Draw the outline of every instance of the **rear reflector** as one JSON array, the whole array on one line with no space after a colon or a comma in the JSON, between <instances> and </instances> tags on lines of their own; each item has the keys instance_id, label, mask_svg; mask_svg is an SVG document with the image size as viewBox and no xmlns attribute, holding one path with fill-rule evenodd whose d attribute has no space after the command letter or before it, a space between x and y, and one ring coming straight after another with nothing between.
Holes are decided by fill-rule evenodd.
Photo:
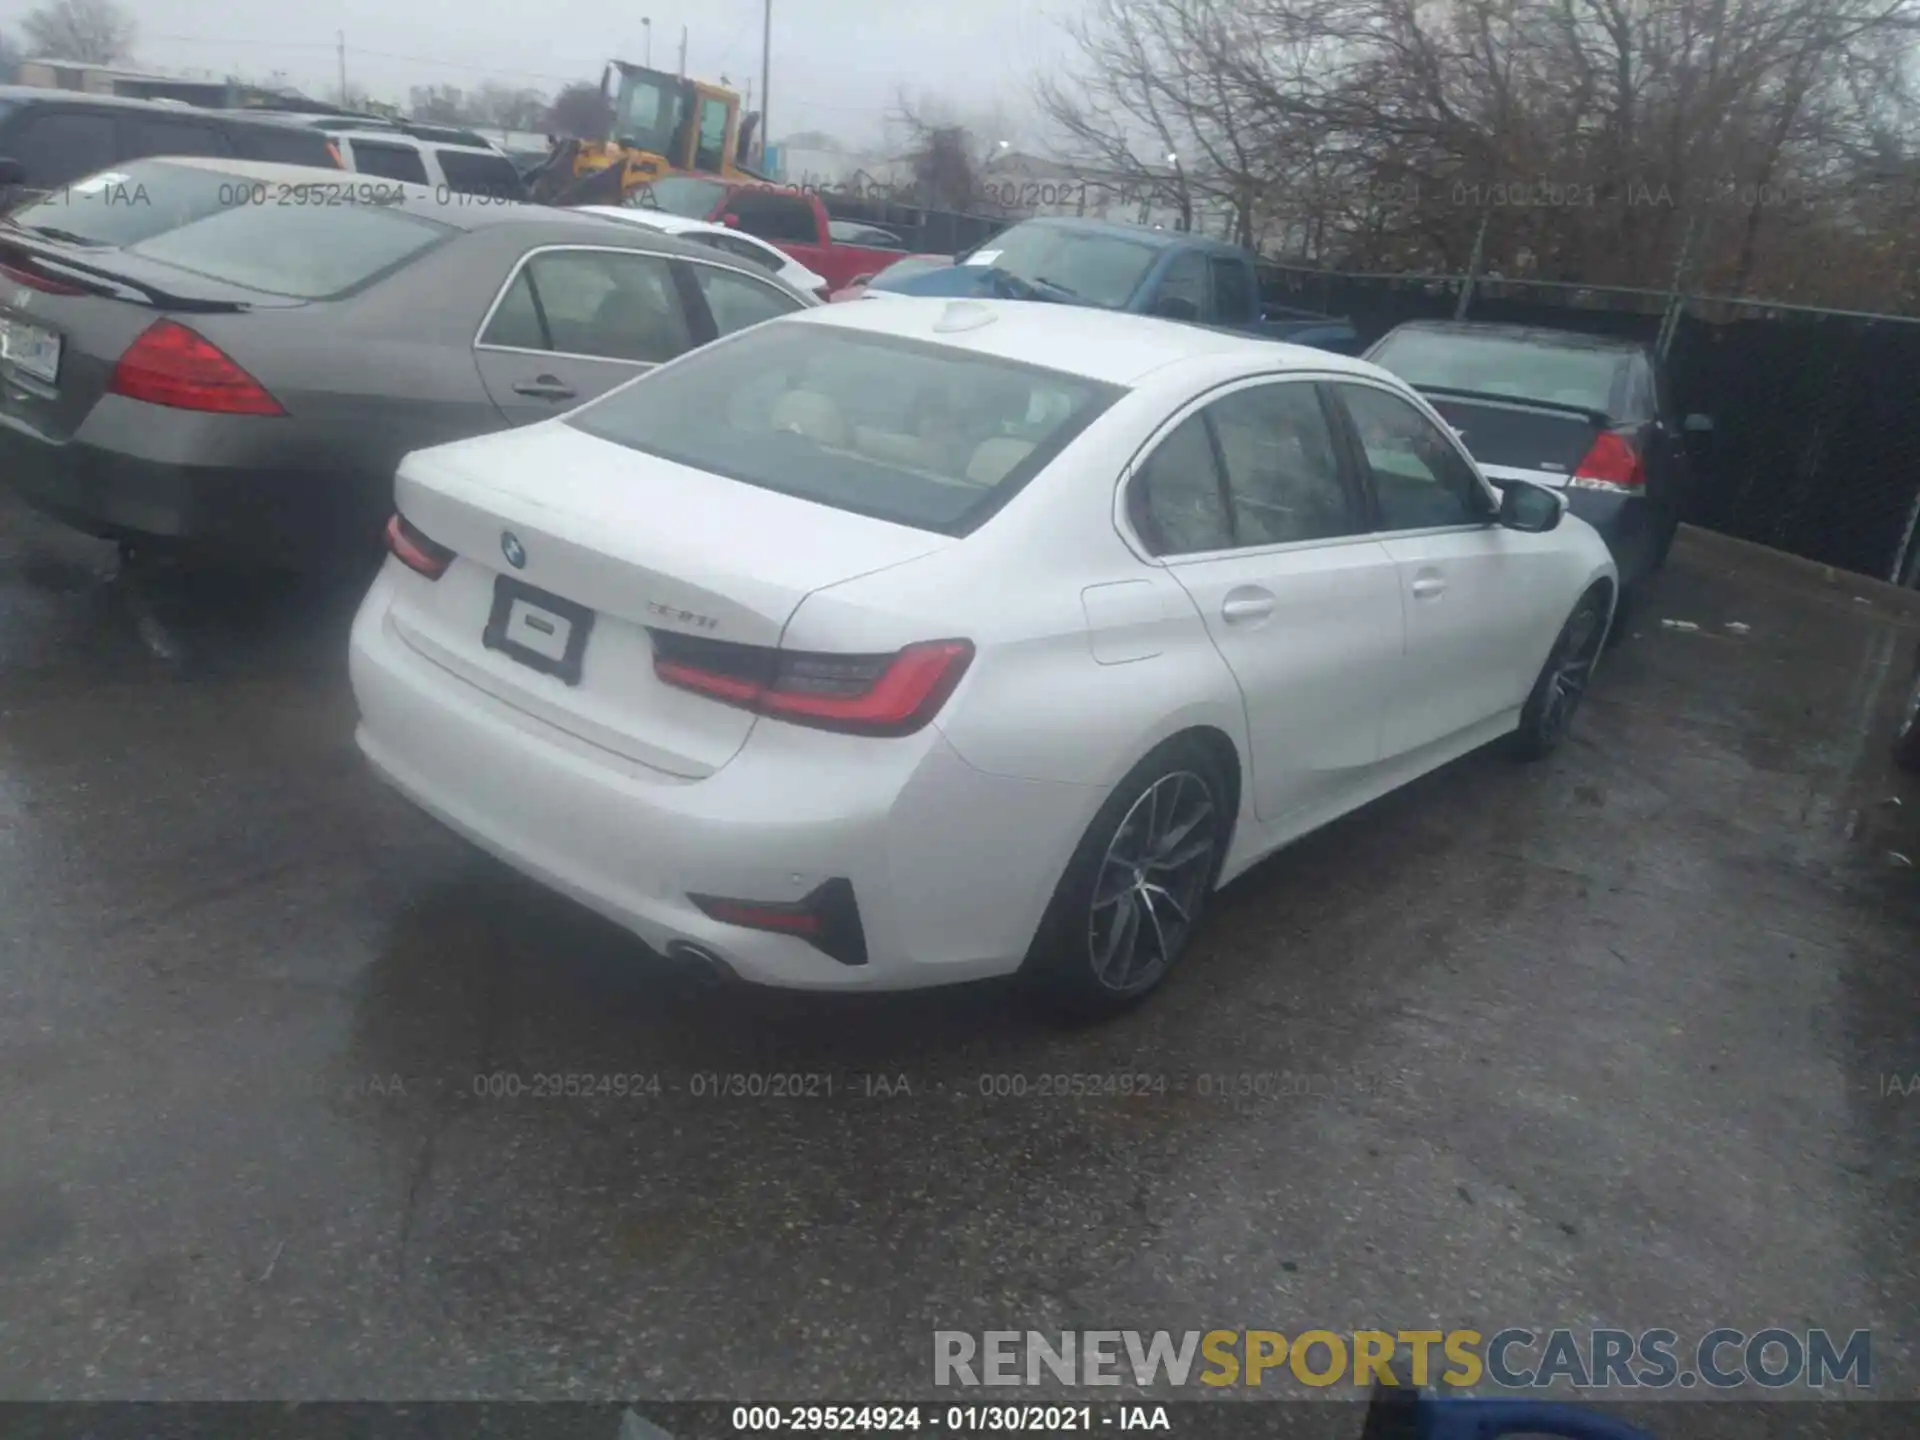
<instances>
[{"instance_id":1,"label":"rear reflector","mask_svg":"<svg viewBox=\"0 0 1920 1440\"><path fill-rule=\"evenodd\" d=\"M1629 441L1615 431L1603 431L1597 436L1590 449L1576 468L1573 478L1575 484L1588 483L1589 487L1638 491L1644 487L1646 478L1641 458Z\"/></svg>"},{"instance_id":2,"label":"rear reflector","mask_svg":"<svg viewBox=\"0 0 1920 1440\"><path fill-rule=\"evenodd\" d=\"M396 512L388 522L384 535L388 551L409 568L431 580L436 580L443 575L455 557L455 552L434 542Z\"/></svg>"},{"instance_id":3,"label":"rear reflector","mask_svg":"<svg viewBox=\"0 0 1920 1440\"><path fill-rule=\"evenodd\" d=\"M700 910L714 920L744 928L791 935L800 938L833 959L850 966L866 965L868 958L863 927L851 882L838 877L824 881L799 902L760 902L694 894L688 897Z\"/></svg>"},{"instance_id":4,"label":"rear reflector","mask_svg":"<svg viewBox=\"0 0 1920 1440\"><path fill-rule=\"evenodd\" d=\"M194 411L278 417L286 412L263 386L214 344L179 322L162 319L147 328L120 357L108 384L108 392L153 404Z\"/></svg>"},{"instance_id":5,"label":"rear reflector","mask_svg":"<svg viewBox=\"0 0 1920 1440\"><path fill-rule=\"evenodd\" d=\"M0 273L18 284L47 293L66 296L75 296L89 293L82 288L57 280L20 266L0 262Z\"/></svg>"},{"instance_id":6,"label":"rear reflector","mask_svg":"<svg viewBox=\"0 0 1920 1440\"><path fill-rule=\"evenodd\" d=\"M666 683L771 716L818 728L878 736L900 736L919 730L935 716L964 674L975 652L969 640L921 642L887 655L854 655L789 651L712 640L669 631L652 630L655 674Z\"/></svg>"}]
</instances>

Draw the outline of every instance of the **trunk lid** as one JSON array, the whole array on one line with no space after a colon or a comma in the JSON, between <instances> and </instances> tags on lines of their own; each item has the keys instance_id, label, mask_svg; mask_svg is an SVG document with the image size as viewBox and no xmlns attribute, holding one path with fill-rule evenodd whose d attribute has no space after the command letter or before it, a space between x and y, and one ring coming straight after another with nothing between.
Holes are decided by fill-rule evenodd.
<instances>
[{"instance_id":1,"label":"trunk lid","mask_svg":"<svg viewBox=\"0 0 1920 1440\"><path fill-rule=\"evenodd\" d=\"M0 233L0 321L17 335L54 337L59 359L52 381L18 360L0 359L0 412L53 441L68 440L106 390L119 358L139 335L161 317L171 316L192 327L203 315L304 303L247 291L109 248L33 244L16 234Z\"/></svg>"},{"instance_id":2,"label":"trunk lid","mask_svg":"<svg viewBox=\"0 0 1920 1440\"><path fill-rule=\"evenodd\" d=\"M697 780L718 770L736 754L756 722L753 713L665 684L654 675L652 629L753 646L775 647L800 600L820 588L909 561L957 543L944 537L785 496L638 452L556 421L416 453L402 463L396 484L397 507L410 523L458 556L439 581L403 584L390 613L397 632L421 654L514 708L619 756L676 776ZM503 577L593 613L575 684L487 645L484 637L501 601Z\"/></svg>"},{"instance_id":3,"label":"trunk lid","mask_svg":"<svg viewBox=\"0 0 1920 1440\"><path fill-rule=\"evenodd\" d=\"M1601 412L1547 402L1422 387L1417 387L1459 436L1490 479L1519 478L1564 487L1600 433L1610 427L1609 418Z\"/></svg>"}]
</instances>

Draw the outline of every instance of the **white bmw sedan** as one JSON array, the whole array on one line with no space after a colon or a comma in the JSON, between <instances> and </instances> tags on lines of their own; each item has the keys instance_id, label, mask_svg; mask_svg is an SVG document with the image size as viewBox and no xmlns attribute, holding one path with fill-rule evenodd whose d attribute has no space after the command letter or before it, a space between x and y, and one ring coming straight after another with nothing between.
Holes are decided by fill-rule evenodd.
<instances>
[{"instance_id":1,"label":"white bmw sedan","mask_svg":"<svg viewBox=\"0 0 1920 1440\"><path fill-rule=\"evenodd\" d=\"M1405 384L1362 361L1140 317L1048 305L907 298L890 305L821 307L738 332L551 422L413 453L399 471L387 562L359 611L350 647L361 749L391 784L491 853L626 926L657 950L751 981L820 989L912 987L1020 971L1060 1004L1085 1013L1118 1009L1160 984L1192 940L1215 888L1288 841L1496 737L1535 757L1559 744L1602 650L1618 582L1605 545L1551 490L1519 482L1495 491L1437 415Z\"/></svg>"}]
</instances>

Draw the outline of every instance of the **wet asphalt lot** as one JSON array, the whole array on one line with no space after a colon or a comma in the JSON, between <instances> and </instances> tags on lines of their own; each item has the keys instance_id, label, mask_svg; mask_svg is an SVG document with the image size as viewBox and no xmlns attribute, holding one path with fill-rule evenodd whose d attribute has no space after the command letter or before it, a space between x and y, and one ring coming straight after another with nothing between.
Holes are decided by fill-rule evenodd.
<instances>
[{"instance_id":1,"label":"wet asphalt lot","mask_svg":"<svg viewBox=\"0 0 1920 1440\"><path fill-rule=\"evenodd\" d=\"M1169 990L1119 1023L1067 1032L1037 1022L1004 987L855 1000L702 989L663 970L621 932L472 853L372 781L354 751L342 648L353 595L116 579L111 549L0 507L0 1395L18 1398L895 1397L929 1393L932 1330L1365 1326L1873 1327L1877 1390L1914 1395L1920 1104L1885 1080L1920 1073L1920 868L1920 788L1890 778L1884 741L1920 621L1802 573L1752 565L1688 536L1627 641L1612 654L1567 751L1537 768L1481 753L1301 844L1235 884ZM545 1075L653 1077L660 1093L628 1098L476 1094ZM704 1075L829 1076L831 1098L710 1098ZM1145 1097L1040 1098L1046 1075L1147 1076Z\"/></svg>"}]
</instances>

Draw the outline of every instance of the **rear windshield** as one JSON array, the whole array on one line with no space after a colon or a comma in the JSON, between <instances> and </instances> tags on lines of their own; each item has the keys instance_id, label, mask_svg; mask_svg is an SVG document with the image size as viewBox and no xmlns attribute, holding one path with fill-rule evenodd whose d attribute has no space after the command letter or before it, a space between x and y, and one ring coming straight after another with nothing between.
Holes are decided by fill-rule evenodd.
<instances>
[{"instance_id":1,"label":"rear windshield","mask_svg":"<svg viewBox=\"0 0 1920 1440\"><path fill-rule=\"evenodd\" d=\"M1610 414L1630 358L1623 351L1567 347L1514 338L1433 331L1410 330L1390 335L1369 358L1416 386L1426 385L1571 405Z\"/></svg>"},{"instance_id":2,"label":"rear windshield","mask_svg":"<svg viewBox=\"0 0 1920 1440\"><path fill-rule=\"evenodd\" d=\"M441 149L436 152L449 191L454 194L491 197L500 200L522 201L527 197L526 187L519 172L506 156L484 152Z\"/></svg>"},{"instance_id":3,"label":"rear windshield","mask_svg":"<svg viewBox=\"0 0 1920 1440\"><path fill-rule=\"evenodd\" d=\"M276 295L305 299L331 298L361 286L455 233L455 228L392 208L399 188L390 182L315 176L310 188L212 169L153 161L137 161L83 179L8 217L11 224L68 243L115 247L214 279Z\"/></svg>"},{"instance_id":4,"label":"rear windshield","mask_svg":"<svg viewBox=\"0 0 1920 1440\"><path fill-rule=\"evenodd\" d=\"M1099 382L941 346L829 327L775 321L707 347L574 413L566 422L597 436L659 457L822 504L937 533L963 535L990 516L1122 392Z\"/></svg>"}]
</instances>

